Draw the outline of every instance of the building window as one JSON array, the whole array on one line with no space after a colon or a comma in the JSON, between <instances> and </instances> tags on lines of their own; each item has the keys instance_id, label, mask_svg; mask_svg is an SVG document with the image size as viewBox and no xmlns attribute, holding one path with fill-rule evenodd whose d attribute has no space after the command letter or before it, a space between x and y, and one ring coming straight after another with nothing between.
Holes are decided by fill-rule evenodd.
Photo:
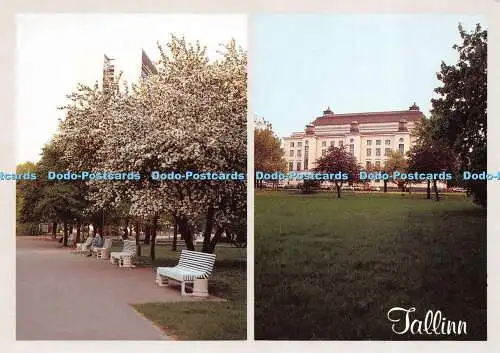
<instances>
[{"instance_id":1,"label":"building window","mask_svg":"<svg viewBox=\"0 0 500 353\"><path fill-rule=\"evenodd\" d=\"M391 141L389 140L385 140L385 145L390 145L391 143Z\"/></svg>"},{"instance_id":2,"label":"building window","mask_svg":"<svg viewBox=\"0 0 500 353\"><path fill-rule=\"evenodd\" d=\"M376 167L380 167L380 161L376 161L375 164Z\"/></svg>"},{"instance_id":3,"label":"building window","mask_svg":"<svg viewBox=\"0 0 500 353\"><path fill-rule=\"evenodd\" d=\"M331 141L330 142L330 146L334 146L335 145L335 141L333 140Z\"/></svg>"},{"instance_id":4,"label":"building window","mask_svg":"<svg viewBox=\"0 0 500 353\"><path fill-rule=\"evenodd\" d=\"M367 145L370 145L368 146L372 145L372 140L367 140Z\"/></svg>"},{"instance_id":5,"label":"building window","mask_svg":"<svg viewBox=\"0 0 500 353\"><path fill-rule=\"evenodd\" d=\"M371 166L371 161L366 161L366 169L369 169Z\"/></svg>"},{"instance_id":6,"label":"building window","mask_svg":"<svg viewBox=\"0 0 500 353\"><path fill-rule=\"evenodd\" d=\"M399 138L399 142L402 143L404 142L404 138Z\"/></svg>"},{"instance_id":7,"label":"building window","mask_svg":"<svg viewBox=\"0 0 500 353\"><path fill-rule=\"evenodd\" d=\"M398 131L403 132L407 131L408 129L407 130L407 125L406 121L400 121L398 127Z\"/></svg>"},{"instance_id":8,"label":"building window","mask_svg":"<svg viewBox=\"0 0 500 353\"><path fill-rule=\"evenodd\" d=\"M381 140L376 140L376 145L381 145Z\"/></svg>"},{"instance_id":9,"label":"building window","mask_svg":"<svg viewBox=\"0 0 500 353\"><path fill-rule=\"evenodd\" d=\"M354 143L354 138L351 138L350 141L351 144Z\"/></svg>"},{"instance_id":10,"label":"building window","mask_svg":"<svg viewBox=\"0 0 500 353\"><path fill-rule=\"evenodd\" d=\"M305 141L305 146L308 146L308 140Z\"/></svg>"},{"instance_id":11,"label":"building window","mask_svg":"<svg viewBox=\"0 0 500 353\"><path fill-rule=\"evenodd\" d=\"M399 152L403 153L404 155L404 144L399 144Z\"/></svg>"},{"instance_id":12,"label":"building window","mask_svg":"<svg viewBox=\"0 0 500 353\"><path fill-rule=\"evenodd\" d=\"M300 148L302 147L302 142L298 142L297 147Z\"/></svg>"},{"instance_id":13,"label":"building window","mask_svg":"<svg viewBox=\"0 0 500 353\"><path fill-rule=\"evenodd\" d=\"M290 147L293 148L294 146L294 142L290 142Z\"/></svg>"},{"instance_id":14,"label":"building window","mask_svg":"<svg viewBox=\"0 0 500 353\"><path fill-rule=\"evenodd\" d=\"M366 156L369 156L367 157L371 156L371 148L368 148L366 151Z\"/></svg>"},{"instance_id":15,"label":"building window","mask_svg":"<svg viewBox=\"0 0 500 353\"><path fill-rule=\"evenodd\" d=\"M391 151L391 148L385 148L385 151L384 156L389 156Z\"/></svg>"},{"instance_id":16,"label":"building window","mask_svg":"<svg viewBox=\"0 0 500 353\"><path fill-rule=\"evenodd\" d=\"M299 162L297 162L297 171L300 171L301 169L301 163Z\"/></svg>"},{"instance_id":17,"label":"building window","mask_svg":"<svg viewBox=\"0 0 500 353\"><path fill-rule=\"evenodd\" d=\"M294 157L294 150L290 150L290 157Z\"/></svg>"},{"instance_id":18,"label":"building window","mask_svg":"<svg viewBox=\"0 0 500 353\"><path fill-rule=\"evenodd\" d=\"M326 141L322 141L322 147L325 147L326 145Z\"/></svg>"},{"instance_id":19,"label":"building window","mask_svg":"<svg viewBox=\"0 0 500 353\"><path fill-rule=\"evenodd\" d=\"M343 147L343 141L339 141L339 143L338 141L339 147Z\"/></svg>"},{"instance_id":20,"label":"building window","mask_svg":"<svg viewBox=\"0 0 500 353\"><path fill-rule=\"evenodd\" d=\"M309 149L307 145L307 141L306 140L306 144L304 148L304 170L307 170L308 168L308 153Z\"/></svg>"},{"instance_id":21,"label":"building window","mask_svg":"<svg viewBox=\"0 0 500 353\"><path fill-rule=\"evenodd\" d=\"M377 157L380 156L381 152L380 148L376 148L376 154L375 154Z\"/></svg>"},{"instance_id":22,"label":"building window","mask_svg":"<svg viewBox=\"0 0 500 353\"><path fill-rule=\"evenodd\" d=\"M350 153L353 157L354 155L354 144L350 144L350 148L349 146L350 150Z\"/></svg>"},{"instance_id":23,"label":"building window","mask_svg":"<svg viewBox=\"0 0 500 353\"><path fill-rule=\"evenodd\" d=\"M293 162L289 162L289 170L292 171L293 169Z\"/></svg>"},{"instance_id":24,"label":"building window","mask_svg":"<svg viewBox=\"0 0 500 353\"><path fill-rule=\"evenodd\" d=\"M302 156L301 150L297 150L297 157L299 158L303 157Z\"/></svg>"},{"instance_id":25,"label":"building window","mask_svg":"<svg viewBox=\"0 0 500 353\"><path fill-rule=\"evenodd\" d=\"M326 149L322 149L322 156L325 156L326 154L327 149L326 151Z\"/></svg>"}]
</instances>

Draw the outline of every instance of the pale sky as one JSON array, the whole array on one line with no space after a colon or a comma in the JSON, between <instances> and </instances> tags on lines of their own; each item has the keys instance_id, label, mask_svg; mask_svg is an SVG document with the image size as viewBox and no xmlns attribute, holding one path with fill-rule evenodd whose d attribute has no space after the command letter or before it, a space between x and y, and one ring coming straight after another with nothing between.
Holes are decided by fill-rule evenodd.
<instances>
[{"instance_id":1,"label":"pale sky","mask_svg":"<svg viewBox=\"0 0 500 353\"><path fill-rule=\"evenodd\" d=\"M65 95L71 93L79 82L91 85L97 80L102 83L103 54L115 59L115 73L123 70L126 81L137 81L140 75L141 49L144 49L153 61L160 59L156 43L158 41L163 44L170 40L170 34L185 36L188 41L200 41L202 45L206 45L209 57L215 57L220 43L227 43L231 38L235 38L237 44L247 49L247 17L243 15L157 15L139 14L135 15L75 14L64 14L36 15L27 14L17 16L16 100L17 117L16 162L38 161L42 147L57 130L58 118L63 118L63 112L56 108L66 103Z\"/></svg>"},{"instance_id":2,"label":"pale sky","mask_svg":"<svg viewBox=\"0 0 500 353\"><path fill-rule=\"evenodd\" d=\"M253 17L251 30L252 100L253 112L271 122L274 130L281 137L289 136L293 132L304 131L305 126L319 116L329 106L334 113L349 113L398 110L407 110L414 101L427 116L431 108L431 98L435 95L433 89L441 85L436 76L442 60L449 64L456 64L458 57L452 46L461 41L457 27L460 21L468 33L478 23L487 29L486 16L467 14L397 14L391 15L329 14L319 15L285 14L263 14Z\"/></svg>"}]
</instances>

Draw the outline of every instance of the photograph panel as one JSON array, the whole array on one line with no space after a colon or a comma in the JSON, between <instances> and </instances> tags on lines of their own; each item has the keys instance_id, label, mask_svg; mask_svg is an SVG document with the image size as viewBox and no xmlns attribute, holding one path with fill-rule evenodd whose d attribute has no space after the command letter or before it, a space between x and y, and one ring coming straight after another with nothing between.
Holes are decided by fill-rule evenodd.
<instances>
[{"instance_id":1,"label":"photograph panel","mask_svg":"<svg viewBox=\"0 0 500 353\"><path fill-rule=\"evenodd\" d=\"M16 171L8 176L16 186L16 340L243 340L247 338L246 294L247 190L247 15L47 14L21 14L17 16Z\"/></svg>"},{"instance_id":2,"label":"photograph panel","mask_svg":"<svg viewBox=\"0 0 500 353\"><path fill-rule=\"evenodd\" d=\"M487 303L486 288L486 165L487 25L485 16L468 14L262 15L252 17L252 108L255 119L255 340L486 340Z\"/></svg>"}]
</instances>

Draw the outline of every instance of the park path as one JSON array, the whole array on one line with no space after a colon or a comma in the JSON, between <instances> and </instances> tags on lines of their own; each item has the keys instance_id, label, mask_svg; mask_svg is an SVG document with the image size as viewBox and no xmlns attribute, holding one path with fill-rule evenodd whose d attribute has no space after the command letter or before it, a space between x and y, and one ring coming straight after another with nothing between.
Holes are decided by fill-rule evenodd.
<instances>
[{"instance_id":1,"label":"park path","mask_svg":"<svg viewBox=\"0 0 500 353\"><path fill-rule=\"evenodd\" d=\"M150 302L192 301L197 299L180 296L179 290L156 286L151 268L121 268L106 261L78 255L71 254L69 248L61 248L57 242L34 237L16 237L17 246L16 291L16 320L17 340L155 340L170 339L160 330L129 305Z\"/></svg>"}]
</instances>

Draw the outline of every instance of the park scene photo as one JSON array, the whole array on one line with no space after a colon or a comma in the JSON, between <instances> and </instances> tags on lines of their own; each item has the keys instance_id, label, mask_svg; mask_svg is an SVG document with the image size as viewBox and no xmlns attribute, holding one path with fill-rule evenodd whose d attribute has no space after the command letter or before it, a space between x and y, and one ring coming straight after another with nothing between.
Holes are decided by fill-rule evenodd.
<instances>
[{"instance_id":1,"label":"park scene photo","mask_svg":"<svg viewBox=\"0 0 500 353\"><path fill-rule=\"evenodd\" d=\"M486 179L480 176L487 171L487 25L483 16L465 15L259 15L254 18L252 30L252 94L255 125L255 340L487 340L487 268Z\"/></svg>"},{"instance_id":2,"label":"park scene photo","mask_svg":"<svg viewBox=\"0 0 500 353\"><path fill-rule=\"evenodd\" d=\"M247 17L242 15L54 14L26 14L17 16L17 99L16 172L8 177L16 186L16 339L24 340L246 340L247 208Z\"/></svg>"}]
</instances>

